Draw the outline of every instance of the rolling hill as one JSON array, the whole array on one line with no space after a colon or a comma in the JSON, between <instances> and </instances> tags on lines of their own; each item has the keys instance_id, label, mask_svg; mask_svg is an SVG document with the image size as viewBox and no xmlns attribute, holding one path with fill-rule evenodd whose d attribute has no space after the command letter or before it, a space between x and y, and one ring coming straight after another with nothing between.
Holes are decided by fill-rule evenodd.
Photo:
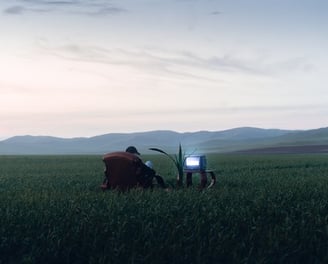
<instances>
[{"instance_id":1,"label":"rolling hill","mask_svg":"<svg viewBox=\"0 0 328 264\"><path fill-rule=\"evenodd\" d=\"M123 150L130 145L135 145L142 154L153 153L148 150L151 147L158 147L168 152L175 152L180 142L187 153L191 153L195 151L207 153L211 152L224 153L224 152L261 153L261 148L266 153L271 151L285 153L288 148L293 153L293 147L300 146L311 146L311 152L328 152L328 148L322 147L328 144L328 128L323 128L311 130L292 130L266 129L247 127L242 127L221 131L206 131L179 133L172 131L155 131L132 133L112 133L86 138L62 138L46 136L17 136L1 141L0 142L0 154L5 155L48 154L46 155L59 154L102 154L113 151Z\"/></svg>"}]
</instances>

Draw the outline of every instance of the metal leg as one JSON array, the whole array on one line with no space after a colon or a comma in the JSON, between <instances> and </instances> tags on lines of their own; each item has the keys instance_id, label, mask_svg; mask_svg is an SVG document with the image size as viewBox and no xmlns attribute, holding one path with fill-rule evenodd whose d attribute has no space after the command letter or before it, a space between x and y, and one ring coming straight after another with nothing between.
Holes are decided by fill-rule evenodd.
<instances>
[{"instance_id":1,"label":"metal leg","mask_svg":"<svg viewBox=\"0 0 328 264\"><path fill-rule=\"evenodd\" d=\"M206 187L207 183L207 173L204 171L203 171L199 174L201 174L201 184L200 186L202 189Z\"/></svg>"},{"instance_id":2,"label":"metal leg","mask_svg":"<svg viewBox=\"0 0 328 264\"><path fill-rule=\"evenodd\" d=\"M193 186L192 185L192 173L191 172L187 172L186 175L186 183L187 187Z\"/></svg>"}]
</instances>

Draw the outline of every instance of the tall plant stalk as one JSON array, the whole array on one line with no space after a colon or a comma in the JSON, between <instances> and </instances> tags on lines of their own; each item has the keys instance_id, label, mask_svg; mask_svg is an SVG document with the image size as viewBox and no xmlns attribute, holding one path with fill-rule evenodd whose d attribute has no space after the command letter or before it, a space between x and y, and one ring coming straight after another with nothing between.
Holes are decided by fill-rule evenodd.
<instances>
[{"instance_id":1,"label":"tall plant stalk","mask_svg":"<svg viewBox=\"0 0 328 264\"><path fill-rule=\"evenodd\" d=\"M161 149L155 148L151 148L149 149L163 154L169 158L174 164L177 170L177 186L180 187L183 185L183 177L184 171L183 173L184 159L184 155L183 153L181 144L179 144L178 154L171 155Z\"/></svg>"}]
</instances>

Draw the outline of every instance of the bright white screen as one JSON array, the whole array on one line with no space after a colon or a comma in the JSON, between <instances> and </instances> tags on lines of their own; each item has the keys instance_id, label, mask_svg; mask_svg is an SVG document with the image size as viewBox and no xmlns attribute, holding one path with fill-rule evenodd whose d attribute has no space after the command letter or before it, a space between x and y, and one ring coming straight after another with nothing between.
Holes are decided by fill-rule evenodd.
<instances>
[{"instance_id":1,"label":"bright white screen","mask_svg":"<svg viewBox=\"0 0 328 264\"><path fill-rule=\"evenodd\" d=\"M194 166L199 166L200 161L199 157L187 157L186 160L186 164L189 168L190 165L191 167Z\"/></svg>"}]
</instances>

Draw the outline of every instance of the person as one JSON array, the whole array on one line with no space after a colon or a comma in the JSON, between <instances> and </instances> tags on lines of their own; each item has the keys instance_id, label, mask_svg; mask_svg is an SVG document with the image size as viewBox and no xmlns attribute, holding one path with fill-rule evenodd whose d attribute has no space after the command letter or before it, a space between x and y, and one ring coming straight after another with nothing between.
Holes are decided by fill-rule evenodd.
<instances>
[{"instance_id":1,"label":"person","mask_svg":"<svg viewBox=\"0 0 328 264\"><path fill-rule=\"evenodd\" d=\"M139 156L141 155L138 151L135 146L130 146L126 148L125 152L132 153L130 154L135 154Z\"/></svg>"},{"instance_id":2,"label":"person","mask_svg":"<svg viewBox=\"0 0 328 264\"><path fill-rule=\"evenodd\" d=\"M144 176L144 180L148 179L153 178L156 173L154 169L151 161L146 161L144 164L142 161L143 166L142 167L142 173ZM125 151L125 152L130 153L135 155L140 156L141 155L135 146L128 146ZM141 158L139 157L138 158L141 160Z\"/></svg>"},{"instance_id":3,"label":"person","mask_svg":"<svg viewBox=\"0 0 328 264\"><path fill-rule=\"evenodd\" d=\"M153 168L153 165L151 161L146 161L145 163L141 160L139 152L135 146L130 146L125 149L125 153L130 153L126 158L131 159L131 156L136 155L136 157L132 160L135 160L137 165L138 171L136 175L138 184L144 188L153 187L153 178L155 178L159 186L163 188L166 186L162 177L156 174L156 172ZM115 164L119 164L116 157L124 157L124 152L113 152L104 156L103 160L106 164L106 168L104 172L105 174L105 178L101 187L104 190L110 187L108 168L108 159L111 159L114 155L116 158ZM117 187L124 189L131 187L131 181L125 177L125 175L117 174L119 175L112 174L112 186ZM131 180L135 178L132 176ZM113 185L113 178L115 183ZM123 167L121 171L124 171ZM119 178L118 180L117 175Z\"/></svg>"},{"instance_id":4,"label":"person","mask_svg":"<svg viewBox=\"0 0 328 264\"><path fill-rule=\"evenodd\" d=\"M143 162L142 171L142 176L143 174L141 181L146 182L148 182L145 184L149 186L152 185L152 179L155 178L160 186L163 187L165 186L164 182L161 176L157 175L156 172L153 167L154 167L152 161L149 160L144 163ZM135 146L130 146L126 148L125 152L126 152L140 156L142 154L140 154Z\"/></svg>"},{"instance_id":5,"label":"person","mask_svg":"<svg viewBox=\"0 0 328 264\"><path fill-rule=\"evenodd\" d=\"M126 152L140 156L142 154L140 154L135 146L130 146L126 148L125 152ZM151 169L153 169L153 165L152 161L149 160L144 163L144 164Z\"/></svg>"},{"instance_id":6,"label":"person","mask_svg":"<svg viewBox=\"0 0 328 264\"><path fill-rule=\"evenodd\" d=\"M126 148L125 152L126 152L140 156L142 154L140 154L135 146L130 146ZM154 170L152 161L149 160L147 161L143 164L147 166L147 169L144 170L149 171L151 170L148 170L148 168L152 170Z\"/></svg>"}]
</instances>

